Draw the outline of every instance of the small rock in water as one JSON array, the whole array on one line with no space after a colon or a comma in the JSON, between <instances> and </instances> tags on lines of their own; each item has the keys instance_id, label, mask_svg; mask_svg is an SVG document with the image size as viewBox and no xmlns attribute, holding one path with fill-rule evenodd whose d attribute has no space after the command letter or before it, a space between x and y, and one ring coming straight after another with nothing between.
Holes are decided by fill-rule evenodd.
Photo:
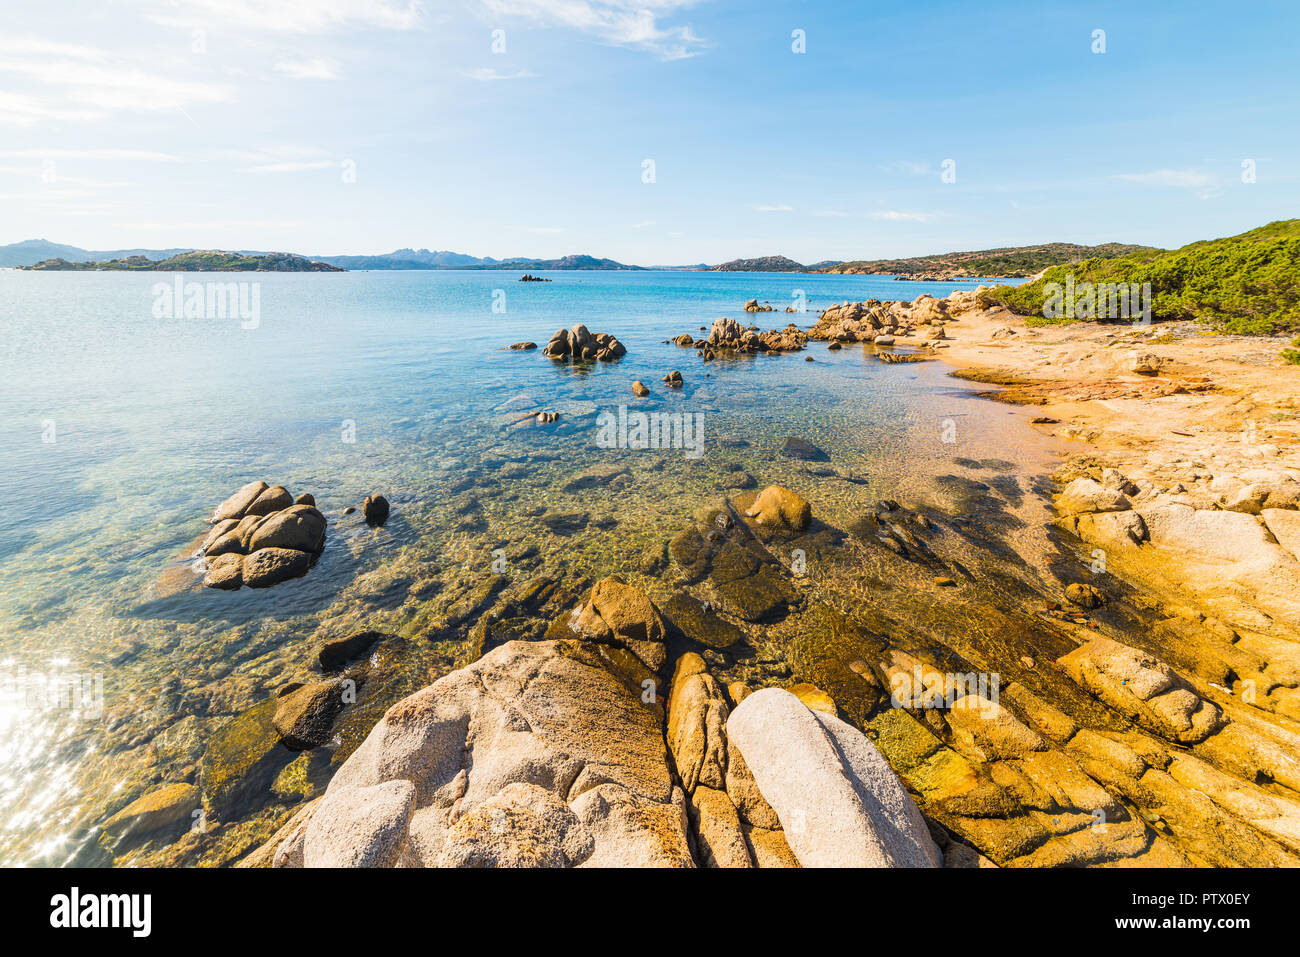
<instances>
[{"instance_id":1,"label":"small rock in water","mask_svg":"<svg viewBox=\"0 0 1300 957\"><path fill-rule=\"evenodd\" d=\"M356 512L356 506L348 506L343 509L342 514L347 516Z\"/></svg>"},{"instance_id":2,"label":"small rock in water","mask_svg":"<svg viewBox=\"0 0 1300 957\"><path fill-rule=\"evenodd\" d=\"M299 505L304 505L315 506L316 502L313 495L309 493L303 493L294 500L294 504Z\"/></svg>"},{"instance_id":3,"label":"small rock in water","mask_svg":"<svg viewBox=\"0 0 1300 957\"><path fill-rule=\"evenodd\" d=\"M664 376L663 381L673 388L680 388L683 384L683 378L680 371L675 370Z\"/></svg>"},{"instance_id":4,"label":"small rock in water","mask_svg":"<svg viewBox=\"0 0 1300 957\"><path fill-rule=\"evenodd\" d=\"M535 421L539 424L551 424L558 420L560 413L553 411L542 411L537 413Z\"/></svg>"},{"instance_id":5,"label":"small rock in water","mask_svg":"<svg viewBox=\"0 0 1300 957\"><path fill-rule=\"evenodd\" d=\"M1105 603L1105 597L1100 590L1089 584L1076 583L1066 586L1066 596L1069 601L1084 608L1091 609L1099 607Z\"/></svg>"},{"instance_id":6,"label":"small rock in water","mask_svg":"<svg viewBox=\"0 0 1300 957\"><path fill-rule=\"evenodd\" d=\"M512 350L529 350L536 349L538 345L534 342L526 341L524 342L520 342L513 344L509 347Z\"/></svg>"},{"instance_id":7,"label":"small rock in water","mask_svg":"<svg viewBox=\"0 0 1300 957\"><path fill-rule=\"evenodd\" d=\"M781 450L782 454L789 457L805 461L829 461L829 455L824 451L807 440L793 436L788 436Z\"/></svg>"},{"instance_id":8,"label":"small rock in water","mask_svg":"<svg viewBox=\"0 0 1300 957\"><path fill-rule=\"evenodd\" d=\"M632 384L632 390L637 397L647 397L650 393L649 389L639 380L635 380Z\"/></svg>"},{"instance_id":9,"label":"small rock in water","mask_svg":"<svg viewBox=\"0 0 1300 957\"><path fill-rule=\"evenodd\" d=\"M389 516L390 508L388 500L383 495L375 494L366 497L363 503L363 512L366 523L373 527L383 526Z\"/></svg>"},{"instance_id":10,"label":"small rock in water","mask_svg":"<svg viewBox=\"0 0 1300 957\"><path fill-rule=\"evenodd\" d=\"M362 631L346 637L332 640L322 644L318 654L318 660L321 667L326 672L338 670L349 661L365 653L385 636L379 631Z\"/></svg>"}]
</instances>

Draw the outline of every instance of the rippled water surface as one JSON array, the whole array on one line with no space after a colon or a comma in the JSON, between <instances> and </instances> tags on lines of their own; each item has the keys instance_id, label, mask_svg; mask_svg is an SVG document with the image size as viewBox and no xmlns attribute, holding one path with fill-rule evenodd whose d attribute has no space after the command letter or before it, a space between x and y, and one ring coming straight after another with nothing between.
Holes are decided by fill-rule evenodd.
<instances>
[{"instance_id":1,"label":"rippled water surface","mask_svg":"<svg viewBox=\"0 0 1300 957\"><path fill-rule=\"evenodd\" d=\"M938 362L886 365L862 346L707 362L664 340L727 315L771 328L816 317L783 313L802 293L813 310L844 300L944 295L953 287L872 277L651 272L550 273L550 283L518 283L517 274L487 271L188 276L193 280L260 282L260 318L255 329L232 319L157 319L152 311L159 274L5 272L0 270L0 443L0 863L59 863L73 858L104 814L157 783L192 778L211 729L302 670L304 639L332 621L418 628L421 580L484 571L492 553L533 553L576 573L595 576L616 572L722 493L734 469L799 489L827 521L843 521L874 499L939 491L955 457L1006 460L1008 469L1040 466L1049 452L1012 410L976 398ZM214 505L254 478L313 494L330 524L325 552L307 577L261 591L217 592L200 588L186 558ZM596 414L620 407L703 415L705 451L697 460L678 450L605 450L596 445ZM505 347L523 339L544 345L555 329L577 323L619 336L629 351L623 361L577 368ZM562 490L574 472L613 461L628 465L634 480L616 492ZM342 512L377 490L393 501L393 518L375 531ZM790 434L826 450L828 463L803 463L777 453ZM588 513L582 528L560 536L538 523L544 510ZM555 426L518 428L519 412L558 410ZM754 296L778 311L746 318L741 305ZM683 371L685 388L670 392L660 380L672 368ZM41 682L58 676L78 685L63 697ZM634 378L652 387L649 400L632 397ZM464 521L472 498L481 519Z\"/></svg>"}]
</instances>

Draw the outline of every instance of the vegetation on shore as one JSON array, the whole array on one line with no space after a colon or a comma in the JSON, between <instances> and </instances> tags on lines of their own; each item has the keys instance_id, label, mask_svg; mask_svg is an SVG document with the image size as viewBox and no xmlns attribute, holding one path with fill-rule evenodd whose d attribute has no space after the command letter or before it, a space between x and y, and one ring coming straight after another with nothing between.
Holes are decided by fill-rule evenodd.
<instances>
[{"instance_id":1,"label":"vegetation on shore","mask_svg":"<svg viewBox=\"0 0 1300 957\"><path fill-rule=\"evenodd\" d=\"M144 256L135 256L99 262L72 262L57 258L19 268L44 271L181 271L185 272L230 271L322 272L345 271L339 267L311 260L295 254L287 253L248 254L228 251L204 250L183 253L159 260L151 260Z\"/></svg>"},{"instance_id":2,"label":"vegetation on shore","mask_svg":"<svg viewBox=\"0 0 1300 957\"><path fill-rule=\"evenodd\" d=\"M1053 266L1034 282L1015 287L1000 286L983 294L985 304L1000 304L1023 316L1037 316L1040 323L1051 321L1042 318L1051 283L1065 284L1071 275L1076 286L1081 283L1151 284L1152 319L1160 320L1199 320L1218 333L1268 335L1300 332L1300 218L1274 222L1235 236L1192 243L1175 250L1148 250L1116 258L1091 258L1079 263Z\"/></svg>"},{"instance_id":3,"label":"vegetation on shore","mask_svg":"<svg viewBox=\"0 0 1300 957\"><path fill-rule=\"evenodd\" d=\"M951 277L1030 277L1049 267L1064 263L1079 263L1085 260L1125 256L1145 251L1157 252L1150 247L1117 243L1088 246L1069 243L1049 243L1034 246L997 248L977 251L956 252L893 260L852 261L829 267L822 271L835 274L881 274L910 276L936 272Z\"/></svg>"},{"instance_id":4,"label":"vegetation on shore","mask_svg":"<svg viewBox=\"0 0 1300 957\"><path fill-rule=\"evenodd\" d=\"M835 261L829 261L808 265L803 264L781 255L732 260L709 268L709 271L732 272L818 272L839 264Z\"/></svg>"}]
</instances>

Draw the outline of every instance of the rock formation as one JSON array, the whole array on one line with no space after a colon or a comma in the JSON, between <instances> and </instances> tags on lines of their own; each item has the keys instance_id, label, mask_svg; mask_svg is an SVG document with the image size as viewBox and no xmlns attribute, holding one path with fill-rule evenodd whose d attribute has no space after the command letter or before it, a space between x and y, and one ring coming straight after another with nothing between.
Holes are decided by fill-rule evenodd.
<instances>
[{"instance_id":1,"label":"rock formation","mask_svg":"<svg viewBox=\"0 0 1300 957\"><path fill-rule=\"evenodd\" d=\"M263 482L251 482L216 507L209 520L214 525L195 552L205 569L204 586L233 591L244 585L254 588L268 587L305 574L324 548L327 522L321 512L309 503L295 504L291 495L281 486L269 487Z\"/></svg>"},{"instance_id":2,"label":"rock formation","mask_svg":"<svg viewBox=\"0 0 1300 957\"><path fill-rule=\"evenodd\" d=\"M556 332L543 350L543 354L554 359L589 360L612 361L626 355L626 349L618 339L606 333L590 333L585 326L579 323L574 325L571 329L561 329Z\"/></svg>"}]
</instances>

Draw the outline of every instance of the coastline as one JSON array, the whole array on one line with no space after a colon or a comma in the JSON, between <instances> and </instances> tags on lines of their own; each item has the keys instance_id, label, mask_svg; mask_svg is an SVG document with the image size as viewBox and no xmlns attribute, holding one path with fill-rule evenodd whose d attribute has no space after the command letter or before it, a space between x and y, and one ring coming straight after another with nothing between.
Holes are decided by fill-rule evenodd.
<instances>
[{"instance_id":1,"label":"coastline","mask_svg":"<svg viewBox=\"0 0 1300 957\"><path fill-rule=\"evenodd\" d=\"M353 840L341 796L362 777L391 797L403 781L356 769L388 766L382 719L440 686L472 723L506 720L466 685L472 674L505 681L507 701L534 730L528 746L499 738L443 742L454 751L474 750L459 799L437 804L445 822L418 840L414 816L386 862L449 863L419 841L453 842L449 827L483 825L483 814L574 813L596 848L554 862L786 867L841 859L790 834L775 781L815 771L818 752L798 743L803 711L769 703L760 734L731 743L730 721L758 691L789 692L854 754L871 744L886 766L859 768L862 786L901 782L927 824L892 859L965 866L1300 864L1296 638L1283 618L1285 592L1225 585L1233 558L1209 553L1194 567L1155 535L1126 539L1134 516L1162 535L1155 509L1222 513L1230 524L1265 520L1211 501L1210 492L1250 505L1223 476L1294 461L1294 442L1258 426L1249 456L1230 443L1248 416L1283 411L1291 391L1250 412L1240 394L1285 374L1270 342L1170 337L1167 325L1135 338L1127 325L1031 328L1003 311L974 308L974 291L890 306L882 341L860 345L869 367L890 356L940 359L970 383L989 382L1015 418L1057 420L1012 426L1079 446L1055 472L1060 484L1096 480L1092 498L1050 520L1050 474L992 457L936 457L935 494L890 493L857 474L838 445L832 462L778 451L782 428L754 429L758 449L719 434L710 450L711 504L672 507L644 554L625 554L627 524L584 563L570 561L564 539L587 521L604 532L622 521L602 499L637 488L675 489L681 464L667 458L646 470L628 455L611 453L577 473L553 451L520 449L510 430L447 471L448 514L417 516L418 502L398 494L395 522L457 535L450 564L390 554L317 615L271 630L256 651L224 665L256 670L256 687L232 691L198 730L189 718L183 758L156 767L165 777L126 807L129 792L110 807L116 826L201 804L211 829L178 836L164 824L140 846L112 847L115 864L262 865L370 859L371 844ZM510 532L529 543L517 577L489 574L478 558L505 531L474 494L500 482L501 467L536 483ZM312 739L334 744L281 755L282 709L317 702L341 679L358 681L361 698ZM971 721L956 702L898 699L899 682L950 682L952 675L982 678L965 699L993 701L993 722ZM537 669L602 686L604 710L624 716L611 726L574 694L552 687L544 712L523 692ZM539 728L583 728L559 750L586 753L580 784L561 760L550 797L519 790L557 748ZM842 342L777 333L775 362L856 361ZM766 373L725 356L701 364L681 353L689 385ZM1212 444L1204 478L1188 452L1149 467L1146 460L1167 433ZM378 643L339 672L316 667L316 650L367 633ZM752 751L770 738L794 764L733 781L726 769L759 763ZM336 540L326 557L381 536L352 530L323 499ZM882 368L877 386L905 391L922 366ZM619 697L650 682L652 723ZM668 844L652 844L624 818L645 812ZM566 403L558 426L571 436L585 410ZM216 705L226 680L190 685ZM527 843L494 843L504 864ZM607 765L635 767L632 777L605 780ZM1150 351L1155 372L1133 373L1134 359ZM618 860L605 855L622 842L641 851ZM1198 432L1213 412L1227 423L1215 433ZM1226 345L1242 351L1229 370L1218 359ZM1152 697L1134 701L1123 689L1135 681ZM1192 523L1190 533L1214 543L1223 537ZM489 851L466 836L466 860ZM453 780L420 782L438 793ZM1276 511L1265 490L1258 511Z\"/></svg>"}]
</instances>

